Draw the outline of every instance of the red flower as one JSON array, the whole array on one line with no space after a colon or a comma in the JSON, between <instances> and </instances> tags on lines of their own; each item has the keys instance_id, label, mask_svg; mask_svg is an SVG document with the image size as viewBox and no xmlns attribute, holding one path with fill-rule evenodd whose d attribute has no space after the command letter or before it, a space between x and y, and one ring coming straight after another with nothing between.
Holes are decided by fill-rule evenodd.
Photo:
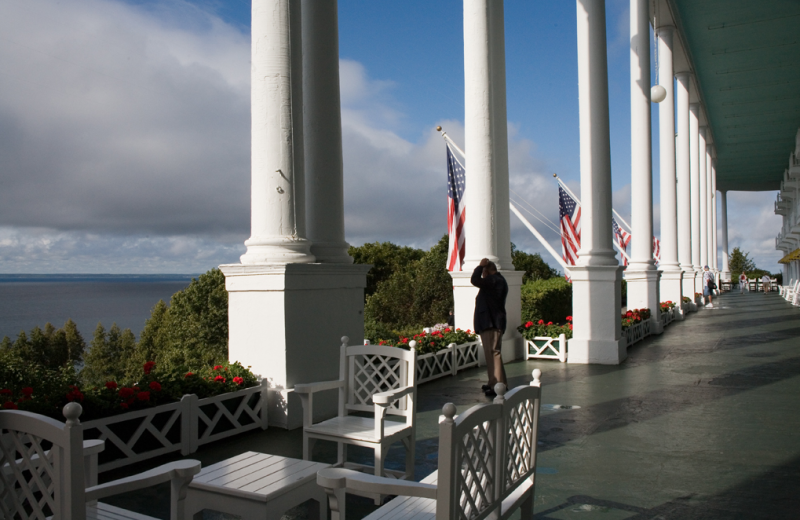
<instances>
[{"instance_id":1,"label":"red flower","mask_svg":"<svg viewBox=\"0 0 800 520\"><path fill-rule=\"evenodd\" d=\"M29 397L33 394L33 388L31 387L23 387L21 391L24 396Z\"/></svg>"},{"instance_id":2,"label":"red flower","mask_svg":"<svg viewBox=\"0 0 800 520\"><path fill-rule=\"evenodd\" d=\"M469 329L467 329L466 332L467 334L471 334L471 330Z\"/></svg>"},{"instance_id":3,"label":"red flower","mask_svg":"<svg viewBox=\"0 0 800 520\"><path fill-rule=\"evenodd\" d=\"M120 404L121 408L126 409L130 408L129 407L127 403L122 403Z\"/></svg>"},{"instance_id":4,"label":"red flower","mask_svg":"<svg viewBox=\"0 0 800 520\"><path fill-rule=\"evenodd\" d=\"M187 372L185 376L185 378L187 378L194 375L192 372Z\"/></svg>"},{"instance_id":5,"label":"red flower","mask_svg":"<svg viewBox=\"0 0 800 520\"><path fill-rule=\"evenodd\" d=\"M451 329L449 328L447 328L443 331L446 333L450 333L451 331Z\"/></svg>"},{"instance_id":6,"label":"red flower","mask_svg":"<svg viewBox=\"0 0 800 520\"><path fill-rule=\"evenodd\" d=\"M226 379L223 376L219 375L214 378L215 383L216 382L226 383Z\"/></svg>"},{"instance_id":7,"label":"red flower","mask_svg":"<svg viewBox=\"0 0 800 520\"><path fill-rule=\"evenodd\" d=\"M219 370L223 368L221 365L217 365L213 367L214 372L215 371Z\"/></svg>"},{"instance_id":8,"label":"red flower","mask_svg":"<svg viewBox=\"0 0 800 520\"><path fill-rule=\"evenodd\" d=\"M6 409L14 410L18 409L17 405L10 401L8 401L3 404L3 408Z\"/></svg>"},{"instance_id":9,"label":"red flower","mask_svg":"<svg viewBox=\"0 0 800 520\"><path fill-rule=\"evenodd\" d=\"M0 395L12 395L12 391L9 389L2 389L4 390L0 390Z\"/></svg>"},{"instance_id":10,"label":"red flower","mask_svg":"<svg viewBox=\"0 0 800 520\"><path fill-rule=\"evenodd\" d=\"M548 327L550 325L553 325L553 322L551 321L547 323Z\"/></svg>"},{"instance_id":11,"label":"red flower","mask_svg":"<svg viewBox=\"0 0 800 520\"><path fill-rule=\"evenodd\" d=\"M573 320L572 316L567 316L566 319L567 322L572 322Z\"/></svg>"},{"instance_id":12,"label":"red flower","mask_svg":"<svg viewBox=\"0 0 800 520\"><path fill-rule=\"evenodd\" d=\"M70 391L66 395L67 400L71 402L76 400L83 401L84 395L80 391L77 386L70 386Z\"/></svg>"},{"instance_id":13,"label":"red flower","mask_svg":"<svg viewBox=\"0 0 800 520\"><path fill-rule=\"evenodd\" d=\"M162 387L161 387L160 383L156 382L157 381L153 381L149 384L149 388L154 391L159 392L157 391L161 391Z\"/></svg>"},{"instance_id":14,"label":"red flower","mask_svg":"<svg viewBox=\"0 0 800 520\"><path fill-rule=\"evenodd\" d=\"M626 313L626 317L631 317L633 316L633 312L631 311L627 311Z\"/></svg>"},{"instance_id":15,"label":"red flower","mask_svg":"<svg viewBox=\"0 0 800 520\"><path fill-rule=\"evenodd\" d=\"M155 367L156 363L153 361L149 361L144 364L143 369L145 374L150 374L153 368Z\"/></svg>"},{"instance_id":16,"label":"red flower","mask_svg":"<svg viewBox=\"0 0 800 520\"><path fill-rule=\"evenodd\" d=\"M124 387L120 389L118 393L119 397L123 399L127 399L134 395L135 391L132 388Z\"/></svg>"},{"instance_id":17,"label":"red flower","mask_svg":"<svg viewBox=\"0 0 800 520\"><path fill-rule=\"evenodd\" d=\"M137 393L137 399L141 401L149 401L150 399L150 392L144 391Z\"/></svg>"},{"instance_id":18,"label":"red flower","mask_svg":"<svg viewBox=\"0 0 800 520\"><path fill-rule=\"evenodd\" d=\"M237 376L233 378L233 382L238 385L242 385L244 381L243 378Z\"/></svg>"},{"instance_id":19,"label":"red flower","mask_svg":"<svg viewBox=\"0 0 800 520\"><path fill-rule=\"evenodd\" d=\"M573 330L573 326L571 323L568 325L570 330Z\"/></svg>"},{"instance_id":20,"label":"red flower","mask_svg":"<svg viewBox=\"0 0 800 520\"><path fill-rule=\"evenodd\" d=\"M533 322L531 321L529 321L525 323L525 327L528 328L532 326L533 326Z\"/></svg>"},{"instance_id":21,"label":"red flower","mask_svg":"<svg viewBox=\"0 0 800 520\"><path fill-rule=\"evenodd\" d=\"M544 322L541 318L538 322L539 325L543 325L544 323Z\"/></svg>"},{"instance_id":22,"label":"red flower","mask_svg":"<svg viewBox=\"0 0 800 520\"><path fill-rule=\"evenodd\" d=\"M435 344L435 342L431 341L430 344L430 346L434 346Z\"/></svg>"},{"instance_id":23,"label":"red flower","mask_svg":"<svg viewBox=\"0 0 800 520\"><path fill-rule=\"evenodd\" d=\"M118 384L117 383L113 381L110 381L105 383L105 387L110 390L115 390L118 388Z\"/></svg>"},{"instance_id":24,"label":"red flower","mask_svg":"<svg viewBox=\"0 0 800 520\"><path fill-rule=\"evenodd\" d=\"M384 345L385 341L384 340L380 340L379 342L379 346Z\"/></svg>"},{"instance_id":25,"label":"red flower","mask_svg":"<svg viewBox=\"0 0 800 520\"><path fill-rule=\"evenodd\" d=\"M139 386L135 385L132 387L135 392L141 391L140 390Z\"/></svg>"}]
</instances>

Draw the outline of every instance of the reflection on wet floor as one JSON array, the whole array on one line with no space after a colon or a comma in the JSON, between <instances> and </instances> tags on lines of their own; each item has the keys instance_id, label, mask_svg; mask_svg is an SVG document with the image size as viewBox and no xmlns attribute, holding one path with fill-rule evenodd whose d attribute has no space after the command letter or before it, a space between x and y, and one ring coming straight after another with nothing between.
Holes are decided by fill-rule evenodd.
<instances>
[{"instance_id":1,"label":"reflection on wet floor","mask_svg":"<svg viewBox=\"0 0 800 520\"><path fill-rule=\"evenodd\" d=\"M629 358L620 366L590 366L539 360L506 364L510 387L530 383L533 368L542 369L543 400L540 428L535 510L536 519L760 519L797 518L800 504L797 491L800 480L800 415L800 312L775 295L726 294L714 300L721 306L688 315L687 320L670 323L663 335L648 337L628 350ZM487 373L483 367L419 386L415 476L418 481L438 467L438 417L445 402L454 402L460 411L489 400L480 392ZM227 442L203 447L195 456L206 465L248 450L301 458L302 432L273 429L241 435ZM168 487L155 496L128 495L114 504L150 514L168 509ZM348 520L358 520L376 508L370 500L348 496ZM389 450L387 468L402 469L405 453L400 447ZM334 446L319 441L315 459L332 462L335 458ZM284 520L305 520L309 508L302 506L289 511ZM371 451L350 449L353 460L370 461ZM206 519L231 518L207 514Z\"/></svg>"}]
</instances>

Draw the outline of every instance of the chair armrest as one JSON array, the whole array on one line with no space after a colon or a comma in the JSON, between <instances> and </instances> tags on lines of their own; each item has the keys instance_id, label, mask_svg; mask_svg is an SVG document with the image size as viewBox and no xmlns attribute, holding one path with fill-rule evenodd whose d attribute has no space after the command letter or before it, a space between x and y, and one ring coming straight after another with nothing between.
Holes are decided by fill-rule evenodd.
<instances>
[{"instance_id":1,"label":"chair armrest","mask_svg":"<svg viewBox=\"0 0 800 520\"><path fill-rule=\"evenodd\" d=\"M335 380L333 381L318 382L302 384L296 384L294 387L294 391L299 394L312 394L321 391L336 389L340 388L344 386L344 380Z\"/></svg>"},{"instance_id":2,"label":"chair armrest","mask_svg":"<svg viewBox=\"0 0 800 520\"><path fill-rule=\"evenodd\" d=\"M413 392L414 388L413 386L409 386L378 393L374 394L372 397L374 404L387 406L396 400L404 396Z\"/></svg>"},{"instance_id":3,"label":"chair armrest","mask_svg":"<svg viewBox=\"0 0 800 520\"><path fill-rule=\"evenodd\" d=\"M91 487L86 489L85 496L87 501L96 500L126 492L141 489L173 480L186 480L187 486L194 475L200 472L201 464L198 460L188 459L169 463L139 474Z\"/></svg>"},{"instance_id":4,"label":"chair armrest","mask_svg":"<svg viewBox=\"0 0 800 520\"><path fill-rule=\"evenodd\" d=\"M380 477L342 468L324 468L317 473L317 484L326 489L329 495L334 490L342 489L390 495L409 496L435 499L437 494L437 485Z\"/></svg>"}]
</instances>

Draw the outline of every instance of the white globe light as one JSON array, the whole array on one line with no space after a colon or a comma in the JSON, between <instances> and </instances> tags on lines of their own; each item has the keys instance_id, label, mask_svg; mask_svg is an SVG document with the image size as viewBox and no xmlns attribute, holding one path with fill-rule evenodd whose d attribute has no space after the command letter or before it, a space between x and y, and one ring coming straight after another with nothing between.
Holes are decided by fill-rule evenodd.
<instances>
[{"instance_id":1,"label":"white globe light","mask_svg":"<svg viewBox=\"0 0 800 520\"><path fill-rule=\"evenodd\" d=\"M651 89L651 98L652 102L659 103L665 100L667 94L666 90L663 86L659 85L654 85Z\"/></svg>"}]
</instances>

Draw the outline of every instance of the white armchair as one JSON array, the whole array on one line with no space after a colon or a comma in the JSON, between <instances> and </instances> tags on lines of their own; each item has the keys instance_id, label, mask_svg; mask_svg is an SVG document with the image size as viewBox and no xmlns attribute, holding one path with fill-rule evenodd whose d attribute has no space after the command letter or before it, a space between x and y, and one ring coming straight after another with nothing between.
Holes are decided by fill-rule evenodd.
<instances>
[{"instance_id":1,"label":"white armchair","mask_svg":"<svg viewBox=\"0 0 800 520\"><path fill-rule=\"evenodd\" d=\"M67 421L63 423L41 415L23 411L0 410L0 518L52 518L58 520L126 519L155 520L146 516L98 502L102 498L171 481L171 520L182 520L184 513L183 509L187 488L194 475L200 471L200 462L195 460L175 461L137 475L97 485L97 454L104 448L103 441L83 441L83 431L79 419L83 408L77 403L70 403L62 409Z\"/></svg>"},{"instance_id":2,"label":"white armchair","mask_svg":"<svg viewBox=\"0 0 800 520\"><path fill-rule=\"evenodd\" d=\"M413 479L415 444L416 354L413 341L410 350L393 347L370 345L348 346L349 338L342 337L339 380L295 385L294 390L300 396L304 409L303 456L305 460L311 460L313 445L318 440L335 441L338 445L338 466L371 471L377 476L391 475L398 478ZM313 400L315 392L339 390L338 416L314 424ZM385 470L385 456L389 446L396 442L402 442L406 449L405 472ZM347 462L347 444L368 447L374 449L374 467ZM362 412L372 412L372 417L364 417ZM387 420L388 415L403 420ZM377 502L381 496L370 494Z\"/></svg>"}]
</instances>

